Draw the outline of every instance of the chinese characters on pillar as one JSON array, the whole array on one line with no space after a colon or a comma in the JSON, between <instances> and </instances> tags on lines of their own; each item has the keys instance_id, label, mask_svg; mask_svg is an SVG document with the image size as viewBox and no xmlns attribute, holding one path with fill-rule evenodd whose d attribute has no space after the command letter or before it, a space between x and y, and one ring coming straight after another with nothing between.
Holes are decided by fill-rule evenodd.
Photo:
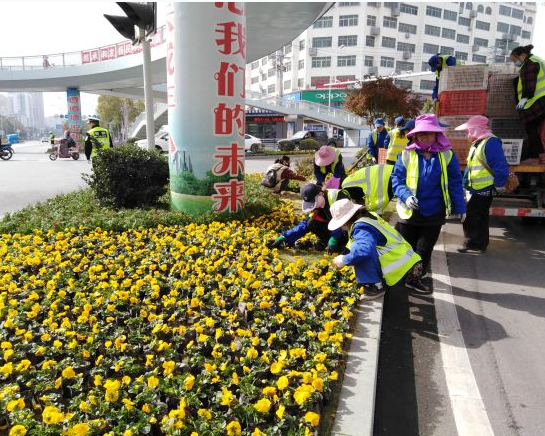
<instances>
[{"instance_id":1,"label":"chinese characters on pillar","mask_svg":"<svg viewBox=\"0 0 545 436\"><path fill-rule=\"evenodd\" d=\"M231 179L227 182L219 182L214 184L215 193L211 196L215 202L213 208L214 212L234 212L244 207L244 182L238 179L239 172L244 175L244 149L237 144L242 143L245 132L245 115L244 104L245 92L244 76L246 60L245 49L245 34L244 7L234 2L215 2L214 6L219 9L226 9L232 17L231 21L215 23L215 42L217 51L221 60L214 76L217 86L218 103L214 110L214 135L225 138L231 144L217 145L215 152L212 173L218 177L228 173ZM234 135L241 139L237 142L231 142Z\"/></svg>"},{"instance_id":2,"label":"chinese characters on pillar","mask_svg":"<svg viewBox=\"0 0 545 436\"><path fill-rule=\"evenodd\" d=\"M68 129L71 133L72 138L77 142L79 142L81 135L81 109L79 91L75 89L69 89L67 92L68 114L67 121L68 125Z\"/></svg>"}]
</instances>

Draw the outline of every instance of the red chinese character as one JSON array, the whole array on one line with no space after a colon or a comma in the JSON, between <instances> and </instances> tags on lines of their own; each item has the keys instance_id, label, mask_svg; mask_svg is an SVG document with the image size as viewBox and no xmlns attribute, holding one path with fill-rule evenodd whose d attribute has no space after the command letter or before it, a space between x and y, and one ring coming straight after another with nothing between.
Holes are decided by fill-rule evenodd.
<instances>
[{"instance_id":1,"label":"red chinese character","mask_svg":"<svg viewBox=\"0 0 545 436\"><path fill-rule=\"evenodd\" d=\"M167 65L167 75L172 76L174 73L175 68L174 67L174 46L172 42L167 43L166 67Z\"/></svg>"},{"instance_id":2,"label":"red chinese character","mask_svg":"<svg viewBox=\"0 0 545 436\"><path fill-rule=\"evenodd\" d=\"M227 2L227 6L229 11L235 14L240 16L244 15L244 8L237 8L236 6L236 2ZM218 8L223 8L224 6L224 2L215 2L215 7Z\"/></svg>"},{"instance_id":3,"label":"red chinese character","mask_svg":"<svg viewBox=\"0 0 545 436\"><path fill-rule=\"evenodd\" d=\"M215 183L214 188L217 193L211 196L216 202L213 206L213 212L222 212L229 209L229 212L236 212L240 206L241 210L244 205L244 182L236 179L232 179L228 182L224 183Z\"/></svg>"},{"instance_id":4,"label":"red chinese character","mask_svg":"<svg viewBox=\"0 0 545 436\"><path fill-rule=\"evenodd\" d=\"M238 143L231 143L231 146L222 147L220 146L216 147L217 154L214 154L213 158L217 161L212 170L213 174L217 176L220 176L228 172L231 177L237 177L239 170L243 173L244 171L244 150L238 147Z\"/></svg>"},{"instance_id":5,"label":"red chinese character","mask_svg":"<svg viewBox=\"0 0 545 436\"><path fill-rule=\"evenodd\" d=\"M243 86L242 87L243 92L241 93L241 97L244 97L244 68L231 63L225 62L221 62L220 71L215 74L215 78L218 82L218 95L223 96L234 96L234 89L235 75L240 72Z\"/></svg>"},{"instance_id":6,"label":"red chinese character","mask_svg":"<svg viewBox=\"0 0 545 436\"><path fill-rule=\"evenodd\" d=\"M75 114L71 114L73 115L70 115L70 120L73 121L79 121L80 118L79 115Z\"/></svg>"},{"instance_id":7,"label":"red chinese character","mask_svg":"<svg viewBox=\"0 0 545 436\"><path fill-rule=\"evenodd\" d=\"M82 52L82 64L85 64L90 62L90 53L88 52Z\"/></svg>"},{"instance_id":8,"label":"red chinese character","mask_svg":"<svg viewBox=\"0 0 545 436\"><path fill-rule=\"evenodd\" d=\"M244 136L245 128L245 117L244 106L237 104L234 109L226 107L226 103L220 103L214 110L215 115L214 128L214 133L217 135L231 135L233 132L233 121L235 121L240 136Z\"/></svg>"},{"instance_id":9,"label":"red chinese character","mask_svg":"<svg viewBox=\"0 0 545 436\"><path fill-rule=\"evenodd\" d=\"M99 59L99 53L98 49L91 51L91 62L97 62Z\"/></svg>"},{"instance_id":10,"label":"red chinese character","mask_svg":"<svg viewBox=\"0 0 545 436\"><path fill-rule=\"evenodd\" d=\"M78 112L79 110L79 106L75 105L76 106L70 106L69 108L69 112Z\"/></svg>"},{"instance_id":11,"label":"red chinese character","mask_svg":"<svg viewBox=\"0 0 545 436\"><path fill-rule=\"evenodd\" d=\"M108 51L109 51L109 59L114 59L116 56L116 48L114 47L110 47Z\"/></svg>"},{"instance_id":12,"label":"red chinese character","mask_svg":"<svg viewBox=\"0 0 545 436\"><path fill-rule=\"evenodd\" d=\"M218 23L217 26L216 33L220 34L224 37L216 39L216 44L220 46L219 53L233 55L240 53L243 59L245 59L245 30L241 23L229 22L227 23ZM237 47L235 52L233 46Z\"/></svg>"}]
</instances>

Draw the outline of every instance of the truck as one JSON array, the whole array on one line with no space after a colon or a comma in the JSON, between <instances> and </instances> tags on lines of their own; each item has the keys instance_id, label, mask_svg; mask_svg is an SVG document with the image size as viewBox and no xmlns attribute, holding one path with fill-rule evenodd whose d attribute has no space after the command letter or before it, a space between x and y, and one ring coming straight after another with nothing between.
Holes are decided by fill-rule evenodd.
<instances>
[{"instance_id":1,"label":"truck","mask_svg":"<svg viewBox=\"0 0 545 436\"><path fill-rule=\"evenodd\" d=\"M485 64L447 67L442 71L439 84L439 97L436 111L440 121L448 126L445 133L451 144L463 170L466 165L467 154L471 145L465 132L455 131L455 127L461 124L473 115L486 115L490 120L491 128L494 134L502 139L504 151L511 173L515 174L519 181L519 186L515 192L510 194L500 192L494 199L490 209L490 215L499 216L513 216L527 219L545 218L545 153L541 155L541 159L521 160L521 154L527 138L516 109L516 94L514 85L519 77L513 64Z\"/></svg>"}]
</instances>

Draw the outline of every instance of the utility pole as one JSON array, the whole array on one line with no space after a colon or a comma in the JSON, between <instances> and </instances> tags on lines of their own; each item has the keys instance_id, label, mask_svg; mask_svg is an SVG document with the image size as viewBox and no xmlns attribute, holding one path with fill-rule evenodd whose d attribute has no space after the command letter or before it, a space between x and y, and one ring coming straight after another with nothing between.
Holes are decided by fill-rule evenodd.
<instances>
[{"instance_id":1,"label":"utility pole","mask_svg":"<svg viewBox=\"0 0 545 436\"><path fill-rule=\"evenodd\" d=\"M140 27L140 37L142 41L143 51L143 69L144 91L146 118L146 134L148 150L152 150L155 148L154 131L155 123L154 118L153 99L151 79L151 56L150 41L145 38L145 30Z\"/></svg>"}]
</instances>

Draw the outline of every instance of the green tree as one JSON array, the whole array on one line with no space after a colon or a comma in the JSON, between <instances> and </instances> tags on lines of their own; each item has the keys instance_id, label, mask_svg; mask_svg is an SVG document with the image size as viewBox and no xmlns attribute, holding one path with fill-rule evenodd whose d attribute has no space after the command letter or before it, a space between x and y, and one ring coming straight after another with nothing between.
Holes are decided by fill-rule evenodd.
<instances>
[{"instance_id":1,"label":"green tree","mask_svg":"<svg viewBox=\"0 0 545 436\"><path fill-rule=\"evenodd\" d=\"M0 130L4 130L5 134L15 133L19 130L20 137L25 138L28 132L27 128L17 119L0 115Z\"/></svg>"},{"instance_id":2,"label":"green tree","mask_svg":"<svg viewBox=\"0 0 545 436\"><path fill-rule=\"evenodd\" d=\"M407 118L414 118L419 114L423 103L419 98L407 90L396 86L392 78L386 78L380 77L372 81L363 82L361 89L354 90L350 92L344 106L344 108L366 119L371 127L375 118L385 118L392 122L395 117L401 115Z\"/></svg>"},{"instance_id":3,"label":"green tree","mask_svg":"<svg viewBox=\"0 0 545 436\"><path fill-rule=\"evenodd\" d=\"M421 112L422 114L429 113L434 113L435 111L435 107L433 102L431 98L427 98L422 107Z\"/></svg>"},{"instance_id":4,"label":"green tree","mask_svg":"<svg viewBox=\"0 0 545 436\"><path fill-rule=\"evenodd\" d=\"M132 123L140 113L144 111L144 102L142 101L112 96L101 95L98 99L97 106L97 111L102 120L101 125L109 128L111 132L114 136L120 137L127 140L128 129Z\"/></svg>"}]
</instances>

